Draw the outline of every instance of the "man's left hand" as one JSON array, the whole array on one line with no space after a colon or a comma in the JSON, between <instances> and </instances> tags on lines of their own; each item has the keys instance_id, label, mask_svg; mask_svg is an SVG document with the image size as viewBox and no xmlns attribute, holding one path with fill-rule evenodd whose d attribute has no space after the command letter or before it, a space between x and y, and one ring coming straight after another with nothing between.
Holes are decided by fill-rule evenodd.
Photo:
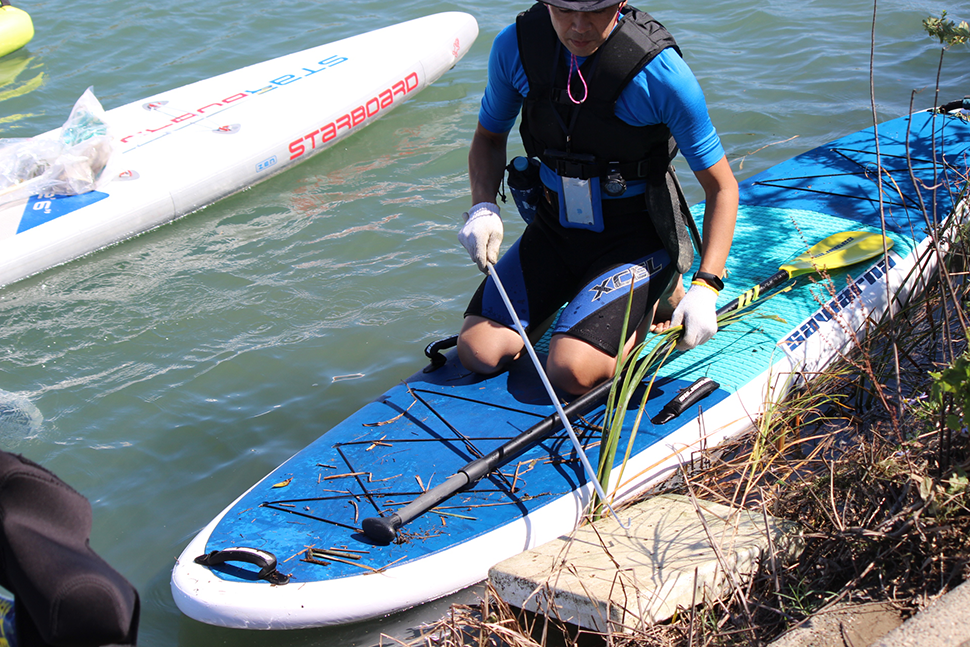
<instances>
[{"instance_id":1,"label":"man's left hand","mask_svg":"<svg viewBox=\"0 0 970 647\"><path fill-rule=\"evenodd\" d=\"M718 294L714 289L704 286L693 284L674 311L671 321L671 326L684 325L684 332L677 345L677 350L689 350L711 339L718 330L716 304Z\"/></svg>"}]
</instances>

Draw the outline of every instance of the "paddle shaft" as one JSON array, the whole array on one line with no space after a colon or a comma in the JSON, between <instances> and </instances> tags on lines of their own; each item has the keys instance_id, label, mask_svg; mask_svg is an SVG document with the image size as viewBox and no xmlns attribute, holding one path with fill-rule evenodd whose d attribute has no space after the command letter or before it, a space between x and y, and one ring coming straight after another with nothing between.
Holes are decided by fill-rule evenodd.
<instances>
[{"instance_id":1,"label":"paddle shaft","mask_svg":"<svg viewBox=\"0 0 970 647\"><path fill-rule=\"evenodd\" d=\"M518 457L561 428L559 412L548 416L508 442L486 455L467 464L441 484L424 493L389 517L373 517L364 519L362 527L367 536L376 541L388 543L394 539L397 529L472 484ZM574 419L587 412L608 396L612 384L612 380L600 384L562 408L567 418Z\"/></svg>"},{"instance_id":2,"label":"paddle shaft","mask_svg":"<svg viewBox=\"0 0 970 647\"><path fill-rule=\"evenodd\" d=\"M716 311L719 316L745 306L758 299L760 295L782 284L791 277L789 272L785 270L779 270L778 272L759 284L747 290L730 302Z\"/></svg>"}]
</instances>

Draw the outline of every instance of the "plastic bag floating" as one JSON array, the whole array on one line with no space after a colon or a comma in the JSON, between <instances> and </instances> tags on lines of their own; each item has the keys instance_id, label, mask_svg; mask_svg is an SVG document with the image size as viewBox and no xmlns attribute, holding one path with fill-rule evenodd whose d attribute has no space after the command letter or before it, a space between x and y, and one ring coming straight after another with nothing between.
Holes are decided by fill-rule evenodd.
<instances>
[{"instance_id":1,"label":"plastic bag floating","mask_svg":"<svg viewBox=\"0 0 970 647\"><path fill-rule=\"evenodd\" d=\"M77 101L68 119L61 128L28 139L0 139L0 201L6 202L35 195L78 195L98 189L113 177L110 168L117 157L115 144L105 117L105 111L89 87Z\"/></svg>"}]
</instances>

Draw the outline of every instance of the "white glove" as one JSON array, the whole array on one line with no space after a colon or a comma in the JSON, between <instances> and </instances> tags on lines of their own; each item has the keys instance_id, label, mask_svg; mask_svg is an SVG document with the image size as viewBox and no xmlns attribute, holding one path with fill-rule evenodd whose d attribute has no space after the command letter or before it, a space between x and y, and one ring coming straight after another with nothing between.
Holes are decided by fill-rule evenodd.
<instances>
[{"instance_id":1,"label":"white glove","mask_svg":"<svg viewBox=\"0 0 970 647\"><path fill-rule=\"evenodd\" d=\"M677 345L677 350L689 350L711 339L718 330L716 308L717 292L709 287L693 284L674 310L671 321L671 326L684 325L684 332Z\"/></svg>"},{"instance_id":2,"label":"white glove","mask_svg":"<svg viewBox=\"0 0 970 647\"><path fill-rule=\"evenodd\" d=\"M463 214L464 223L458 235L458 239L468 252L471 258L478 266L481 271L487 273L487 263L493 264L497 262L500 248L503 237L503 224L499 212L499 207L493 203L484 202L474 205L470 211Z\"/></svg>"}]
</instances>

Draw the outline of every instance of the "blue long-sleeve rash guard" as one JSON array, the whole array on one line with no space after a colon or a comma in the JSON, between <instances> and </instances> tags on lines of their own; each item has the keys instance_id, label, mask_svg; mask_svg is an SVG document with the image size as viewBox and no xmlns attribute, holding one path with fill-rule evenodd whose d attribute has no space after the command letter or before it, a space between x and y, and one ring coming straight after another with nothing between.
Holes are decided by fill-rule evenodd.
<instances>
[{"instance_id":1,"label":"blue long-sleeve rash guard","mask_svg":"<svg viewBox=\"0 0 970 647\"><path fill-rule=\"evenodd\" d=\"M639 126L666 124L691 168L694 172L710 168L724 156L724 151L716 131L710 120L702 90L688 65L674 49L668 47L642 69L621 93L616 109L616 116L630 125ZM512 129L529 89L528 82L519 53L515 23L499 32L491 49L488 68L488 79L479 114L479 123L493 133L507 133ZM543 165L541 169L542 181L551 189L558 190L558 181L554 171ZM581 84L574 75L572 83L574 95L581 95ZM638 192L632 182L625 196ZM567 66L569 52L563 48Z\"/></svg>"}]
</instances>

